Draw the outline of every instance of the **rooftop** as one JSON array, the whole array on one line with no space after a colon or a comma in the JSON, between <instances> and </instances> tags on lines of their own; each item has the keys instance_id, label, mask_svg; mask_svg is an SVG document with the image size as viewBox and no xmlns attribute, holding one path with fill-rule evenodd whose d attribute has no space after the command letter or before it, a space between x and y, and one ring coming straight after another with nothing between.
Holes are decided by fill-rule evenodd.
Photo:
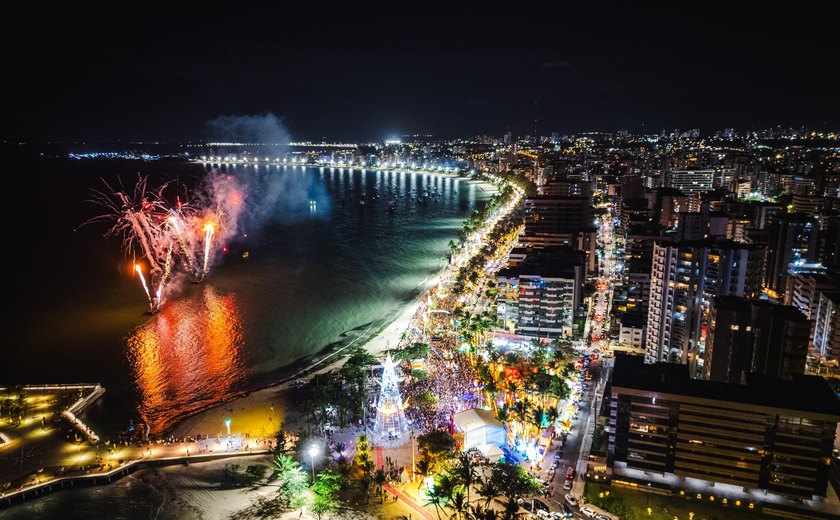
<instances>
[{"instance_id":1,"label":"rooftop","mask_svg":"<svg viewBox=\"0 0 840 520\"><path fill-rule=\"evenodd\" d=\"M805 412L823 415L825 419L840 421L840 403L824 379L817 376L794 375L794 380L786 380L758 374L747 374L747 385L690 379L688 365L661 362L653 364L645 364L643 357L616 354L611 386L614 390L622 388L676 395L686 396L695 398Z\"/></svg>"}]
</instances>

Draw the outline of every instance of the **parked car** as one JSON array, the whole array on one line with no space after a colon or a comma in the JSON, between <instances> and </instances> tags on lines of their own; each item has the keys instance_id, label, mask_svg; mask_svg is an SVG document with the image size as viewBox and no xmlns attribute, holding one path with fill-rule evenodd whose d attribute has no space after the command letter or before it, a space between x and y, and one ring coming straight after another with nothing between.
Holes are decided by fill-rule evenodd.
<instances>
[{"instance_id":1,"label":"parked car","mask_svg":"<svg viewBox=\"0 0 840 520\"><path fill-rule=\"evenodd\" d=\"M565 502L569 505L573 507L577 507L578 503L574 496L570 494L566 494L564 498L565 498Z\"/></svg>"},{"instance_id":2,"label":"parked car","mask_svg":"<svg viewBox=\"0 0 840 520\"><path fill-rule=\"evenodd\" d=\"M561 503L561 509L562 507L564 517L569 518L573 517L574 515L573 510L567 504L563 503Z\"/></svg>"},{"instance_id":3,"label":"parked car","mask_svg":"<svg viewBox=\"0 0 840 520\"><path fill-rule=\"evenodd\" d=\"M598 513L592 508L588 506L584 506L580 508L580 513L587 517L591 518L595 518L596 517Z\"/></svg>"},{"instance_id":4,"label":"parked car","mask_svg":"<svg viewBox=\"0 0 840 520\"><path fill-rule=\"evenodd\" d=\"M549 507L545 503L540 500L536 499L532 499L535 510L540 511L549 511Z\"/></svg>"},{"instance_id":5,"label":"parked car","mask_svg":"<svg viewBox=\"0 0 840 520\"><path fill-rule=\"evenodd\" d=\"M529 500L524 500L519 504L521 509L522 509L529 512L534 512L534 507L533 503Z\"/></svg>"},{"instance_id":6,"label":"parked car","mask_svg":"<svg viewBox=\"0 0 840 520\"><path fill-rule=\"evenodd\" d=\"M570 491L572 488L572 482L570 479L566 479L564 483L563 489L567 491Z\"/></svg>"}]
</instances>

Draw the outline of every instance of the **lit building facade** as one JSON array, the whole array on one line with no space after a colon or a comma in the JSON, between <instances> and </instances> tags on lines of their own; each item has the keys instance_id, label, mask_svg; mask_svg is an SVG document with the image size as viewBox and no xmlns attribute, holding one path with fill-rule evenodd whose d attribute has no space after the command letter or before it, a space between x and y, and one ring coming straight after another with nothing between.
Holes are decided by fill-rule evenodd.
<instances>
[{"instance_id":1,"label":"lit building facade","mask_svg":"<svg viewBox=\"0 0 840 520\"><path fill-rule=\"evenodd\" d=\"M608 462L613 468L613 479L641 486L652 480L670 483L673 492L691 488L694 483L711 484L720 501L728 493L738 496L752 490L810 499L827 495L831 454L840 413L840 403L821 377L798 375L791 381L754 374L747 376L745 385L697 380L689 377L687 366L667 363L643 364L642 358L617 354L611 384L608 436Z\"/></svg>"},{"instance_id":2,"label":"lit building facade","mask_svg":"<svg viewBox=\"0 0 840 520\"><path fill-rule=\"evenodd\" d=\"M709 322L708 313L712 297L723 295L732 295L746 297L758 296L759 282L758 255L756 249L750 245L728 241L703 240L699 241L659 241L654 243L650 295L646 329L645 358L647 362L667 361L692 364L692 369L699 377L703 372L704 353Z\"/></svg>"}]
</instances>

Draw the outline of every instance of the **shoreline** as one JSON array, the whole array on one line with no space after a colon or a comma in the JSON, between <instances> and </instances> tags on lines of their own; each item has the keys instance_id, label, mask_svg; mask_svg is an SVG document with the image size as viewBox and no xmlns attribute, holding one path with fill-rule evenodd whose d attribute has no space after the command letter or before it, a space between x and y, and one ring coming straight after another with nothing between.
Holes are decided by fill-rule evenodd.
<instances>
[{"instance_id":1,"label":"shoreline","mask_svg":"<svg viewBox=\"0 0 840 520\"><path fill-rule=\"evenodd\" d=\"M304 357L286 366L293 368L291 373L282 375L275 381L233 394L230 398L180 419L166 431L165 435L184 437L199 434L215 435L223 432L225 419L232 419L233 431L254 436L269 436L281 423L287 431L303 427L301 413L286 404L297 380L340 368L345 361L340 354L353 345L359 344L374 356L379 356L389 349L397 348L400 344L403 333L407 332L419 308L432 290L453 266L449 264L429 274L419 285L423 287L419 293L404 304L393 319L365 338L370 328L346 344L327 352L321 351L324 355L318 359L319 353L314 354L309 362ZM497 188L487 181L443 172L434 174L460 177L469 182L486 185L489 189L482 192L491 192ZM301 368L293 369L299 363Z\"/></svg>"},{"instance_id":2,"label":"shoreline","mask_svg":"<svg viewBox=\"0 0 840 520\"><path fill-rule=\"evenodd\" d=\"M230 398L178 420L165 434L180 438L199 434L214 435L223 433L225 419L232 419L232 431L253 436L269 436L281 423L286 430L294 430L303 426L301 414L287 405L289 393L297 380L340 368L345 363L341 353L357 343L377 358L390 349L398 348L402 340L402 336L409 328L420 306L451 266L448 264L430 275L420 284L424 286L417 296L405 303L393 319L366 338L362 339L367 332L295 371L273 382L234 395Z\"/></svg>"}]
</instances>

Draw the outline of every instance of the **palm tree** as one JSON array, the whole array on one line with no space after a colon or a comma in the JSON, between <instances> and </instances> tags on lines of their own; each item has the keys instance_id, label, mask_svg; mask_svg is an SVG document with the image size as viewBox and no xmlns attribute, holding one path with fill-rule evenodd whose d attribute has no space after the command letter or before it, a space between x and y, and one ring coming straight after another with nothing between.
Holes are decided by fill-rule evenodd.
<instances>
[{"instance_id":1,"label":"palm tree","mask_svg":"<svg viewBox=\"0 0 840 520\"><path fill-rule=\"evenodd\" d=\"M422 485L424 478L430 474L431 468L431 463L426 458L422 458L415 463L415 469L417 473L421 477L420 484L417 489Z\"/></svg>"},{"instance_id":2,"label":"palm tree","mask_svg":"<svg viewBox=\"0 0 840 520\"><path fill-rule=\"evenodd\" d=\"M357 440L356 447L357 445L357 449L360 453L368 451L369 447L368 441L365 435L360 435Z\"/></svg>"},{"instance_id":3,"label":"palm tree","mask_svg":"<svg viewBox=\"0 0 840 520\"><path fill-rule=\"evenodd\" d=\"M552 343L554 350L554 357L557 362L567 363L572 361L577 355L577 353L569 340L561 338L556 338Z\"/></svg>"},{"instance_id":4,"label":"palm tree","mask_svg":"<svg viewBox=\"0 0 840 520\"><path fill-rule=\"evenodd\" d=\"M274 457L272 462L275 470L281 477L290 471L294 470L300 466L300 464L290 456L283 454L279 454Z\"/></svg>"},{"instance_id":5,"label":"palm tree","mask_svg":"<svg viewBox=\"0 0 840 520\"><path fill-rule=\"evenodd\" d=\"M453 257L458 248L458 246L454 241L450 240L448 246Z\"/></svg>"},{"instance_id":6,"label":"palm tree","mask_svg":"<svg viewBox=\"0 0 840 520\"><path fill-rule=\"evenodd\" d=\"M450 519L458 520L462 514L467 513L468 515L468 503L466 499L463 491L459 490L454 492L451 498L448 503L448 507L453 508L454 513Z\"/></svg>"},{"instance_id":7,"label":"palm tree","mask_svg":"<svg viewBox=\"0 0 840 520\"><path fill-rule=\"evenodd\" d=\"M441 518L440 513L448 498L443 494L441 489L436 484L427 490L424 505L431 505L435 507L438 520Z\"/></svg>"},{"instance_id":8,"label":"palm tree","mask_svg":"<svg viewBox=\"0 0 840 520\"><path fill-rule=\"evenodd\" d=\"M545 413L545 408L541 406L531 407L530 413L529 422L538 430L542 428L543 420Z\"/></svg>"},{"instance_id":9,"label":"palm tree","mask_svg":"<svg viewBox=\"0 0 840 520\"><path fill-rule=\"evenodd\" d=\"M491 503L494 499L502 494L502 491L494 479L488 477L481 479L478 491L479 495L485 499L485 508L489 509Z\"/></svg>"},{"instance_id":10,"label":"palm tree","mask_svg":"<svg viewBox=\"0 0 840 520\"><path fill-rule=\"evenodd\" d=\"M459 453L454 465L450 471L457 483L465 489L466 493L466 497L467 505L470 501L470 488L478 481L478 475L474 466L472 456L472 450L464 453Z\"/></svg>"},{"instance_id":11,"label":"palm tree","mask_svg":"<svg viewBox=\"0 0 840 520\"><path fill-rule=\"evenodd\" d=\"M549 425L554 424L554 423L558 417L558 412L556 406L553 406L546 409L545 413L546 419Z\"/></svg>"},{"instance_id":12,"label":"palm tree","mask_svg":"<svg viewBox=\"0 0 840 520\"><path fill-rule=\"evenodd\" d=\"M519 506L516 502L511 502L509 501L505 503L505 506L501 516L502 520L515 520L518 514Z\"/></svg>"},{"instance_id":13,"label":"palm tree","mask_svg":"<svg viewBox=\"0 0 840 520\"><path fill-rule=\"evenodd\" d=\"M509 409L506 405L501 405L503 406L498 407L496 411L496 419L502 422L507 422L510 420Z\"/></svg>"},{"instance_id":14,"label":"palm tree","mask_svg":"<svg viewBox=\"0 0 840 520\"><path fill-rule=\"evenodd\" d=\"M488 507L484 508L477 505L473 505L470 509L470 514L474 520L499 520L500 516L498 512Z\"/></svg>"}]
</instances>

